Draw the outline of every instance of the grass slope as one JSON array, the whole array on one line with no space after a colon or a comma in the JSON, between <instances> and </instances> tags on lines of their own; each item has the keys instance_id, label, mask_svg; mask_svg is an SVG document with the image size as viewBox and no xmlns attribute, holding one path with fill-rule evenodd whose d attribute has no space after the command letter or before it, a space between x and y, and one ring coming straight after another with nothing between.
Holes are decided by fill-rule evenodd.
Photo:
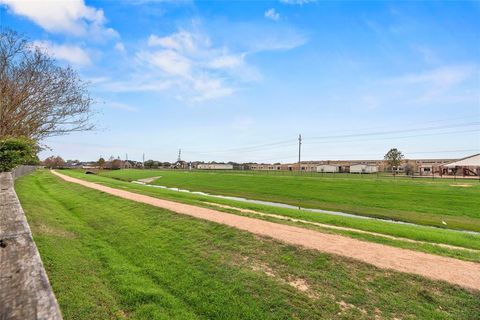
<instances>
[{"instance_id":1,"label":"grass slope","mask_svg":"<svg viewBox=\"0 0 480 320\"><path fill-rule=\"evenodd\" d=\"M418 277L384 270L346 259L285 245L214 223L198 220L153 207L125 200L73 184L64 182L44 170L18 179L16 189L25 211L54 290L66 319L322 319L326 318L369 319L377 315L385 318L424 319L473 319L480 314L480 293L467 291L451 285Z\"/></svg>"},{"instance_id":2,"label":"grass slope","mask_svg":"<svg viewBox=\"0 0 480 320\"><path fill-rule=\"evenodd\" d=\"M194 194L184 193L130 183L124 181L96 175L85 175L83 171L73 170L62 170L61 173L82 179L112 187L122 189L155 197L206 207L238 214L247 215L238 211L220 208L211 204L216 203L233 207L254 210L258 212L270 213L308 221L337 226L346 227L403 238L433 243L445 244L478 250L474 252L462 250L454 250L442 248L433 245L413 243L402 241L387 240L382 237L374 237L359 233L345 232L324 228L320 231L346 235L352 237L395 246L473 261L480 261L480 236L446 229L441 229L424 226L415 226L396 224L380 221L330 215L294 209L289 209L229 200ZM296 224L303 227L318 229L306 224ZM290 223L284 220L275 220L276 223ZM262 218L256 214L254 218ZM269 220L273 219L263 218Z\"/></svg>"},{"instance_id":3,"label":"grass slope","mask_svg":"<svg viewBox=\"0 0 480 320\"><path fill-rule=\"evenodd\" d=\"M444 179L418 179L402 178L398 179L386 178L378 178L374 175L329 175L323 176L319 174L305 176L278 174L242 174L230 172L195 171L191 172L167 170L142 170L129 169L114 171L104 171L100 174L110 177L130 181L153 176L162 176L154 184L183 188L194 191L202 191L215 194L228 195L284 203L302 207L341 211L350 213L411 222L418 224L443 227L445 221L449 228L480 231L480 184L477 180L461 182L471 187L458 187L455 181Z\"/></svg>"}]
</instances>

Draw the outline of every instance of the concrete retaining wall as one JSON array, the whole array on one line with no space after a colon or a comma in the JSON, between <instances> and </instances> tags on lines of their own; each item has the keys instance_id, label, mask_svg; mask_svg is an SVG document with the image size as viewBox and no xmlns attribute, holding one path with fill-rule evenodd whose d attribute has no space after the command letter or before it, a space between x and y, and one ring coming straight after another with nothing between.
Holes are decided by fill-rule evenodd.
<instances>
[{"instance_id":1,"label":"concrete retaining wall","mask_svg":"<svg viewBox=\"0 0 480 320\"><path fill-rule=\"evenodd\" d=\"M62 319L59 307L51 287L24 213L14 189L14 178L12 173L0 173L0 304L0 319L26 320L35 319ZM33 170L23 169L16 174L24 174Z\"/></svg>"},{"instance_id":2,"label":"concrete retaining wall","mask_svg":"<svg viewBox=\"0 0 480 320\"><path fill-rule=\"evenodd\" d=\"M24 165L16 167L12 172L13 178L15 179L31 172L35 171L37 168L37 166L31 165Z\"/></svg>"}]
</instances>

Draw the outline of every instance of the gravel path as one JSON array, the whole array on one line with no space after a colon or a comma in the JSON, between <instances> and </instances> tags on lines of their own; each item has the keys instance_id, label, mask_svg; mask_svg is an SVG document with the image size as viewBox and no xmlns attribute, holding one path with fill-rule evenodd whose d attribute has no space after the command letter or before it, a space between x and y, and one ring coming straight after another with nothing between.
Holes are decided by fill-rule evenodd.
<instances>
[{"instance_id":1,"label":"gravel path","mask_svg":"<svg viewBox=\"0 0 480 320\"><path fill-rule=\"evenodd\" d=\"M216 222L259 235L272 238L286 243L354 259L385 269L389 269L418 275L437 280L441 280L470 289L480 290L480 264L451 258L445 257L358 240L339 235L327 234L311 230L223 212L219 211L152 197L101 185L68 176L52 171L56 175L67 181L126 199L147 204L201 219Z\"/></svg>"}]
</instances>

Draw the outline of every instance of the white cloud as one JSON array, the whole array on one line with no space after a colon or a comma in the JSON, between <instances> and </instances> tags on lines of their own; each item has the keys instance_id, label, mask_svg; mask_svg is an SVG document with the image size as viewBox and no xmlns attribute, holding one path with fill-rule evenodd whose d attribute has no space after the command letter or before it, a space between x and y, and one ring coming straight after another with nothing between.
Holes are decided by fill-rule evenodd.
<instances>
[{"instance_id":1,"label":"white cloud","mask_svg":"<svg viewBox=\"0 0 480 320\"><path fill-rule=\"evenodd\" d=\"M474 65L454 65L452 66L446 66L422 72L410 74L399 77L389 80L394 86L402 87L411 92L416 93L416 97L412 101L416 103L430 103L434 101L449 100L453 97L452 91L455 91L475 75L479 76L479 67Z\"/></svg>"},{"instance_id":2,"label":"white cloud","mask_svg":"<svg viewBox=\"0 0 480 320\"><path fill-rule=\"evenodd\" d=\"M239 54L235 55L231 54L225 54L227 55L222 55L212 59L209 63L209 66L214 69L233 68L242 65L244 61L245 54Z\"/></svg>"},{"instance_id":3,"label":"white cloud","mask_svg":"<svg viewBox=\"0 0 480 320\"><path fill-rule=\"evenodd\" d=\"M77 36L84 36L88 35L98 37L115 37L119 35L114 29L105 27L106 20L103 10L94 8L86 5L83 0L54 1L34 0L25 1L19 0L0 0L0 4L6 5L12 13L26 17L44 29L50 32L71 34Z\"/></svg>"},{"instance_id":4,"label":"white cloud","mask_svg":"<svg viewBox=\"0 0 480 320\"><path fill-rule=\"evenodd\" d=\"M35 46L47 51L48 53L52 54L55 58L66 61L72 64L79 66L86 66L91 64L91 60L88 54L85 50L78 46L72 45L64 45L55 44L51 42L47 41L35 41L34 44Z\"/></svg>"},{"instance_id":5,"label":"white cloud","mask_svg":"<svg viewBox=\"0 0 480 320\"><path fill-rule=\"evenodd\" d=\"M102 81L94 83L98 85L97 87L102 89L106 91L118 93L125 92L159 92L164 91L171 88L175 86L179 86L179 83L174 82L174 81L158 79L152 79L149 77L142 78L140 77L135 77L128 80L121 80L117 81L110 79L102 79Z\"/></svg>"},{"instance_id":6,"label":"white cloud","mask_svg":"<svg viewBox=\"0 0 480 320\"><path fill-rule=\"evenodd\" d=\"M443 105L449 105L455 107L462 103L468 103L471 105L477 105L479 97L477 80L480 75L480 68L476 65L449 65L441 67L372 82L365 81L357 88L352 88L350 96L346 97L347 103L363 108L365 110L372 110L380 108L399 108L422 107L430 107L437 108Z\"/></svg>"},{"instance_id":7,"label":"white cloud","mask_svg":"<svg viewBox=\"0 0 480 320\"><path fill-rule=\"evenodd\" d=\"M311 3L317 2L317 0L280 0L281 3L289 5L301 5Z\"/></svg>"},{"instance_id":8,"label":"white cloud","mask_svg":"<svg viewBox=\"0 0 480 320\"><path fill-rule=\"evenodd\" d=\"M193 33L181 30L168 36L163 37L159 37L155 35L151 35L148 40L148 45L152 47L159 46L164 48L186 53L197 53L201 47L208 47L211 45L210 40L206 37L198 33Z\"/></svg>"},{"instance_id":9,"label":"white cloud","mask_svg":"<svg viewBox=\"0 0 480 320\"><path fill-rule=\"evenodd\" d=\"M105 102L104 105L110 108L124 111L133 112L138 111L138 109L137 108L124 103L114 102Z\"/></svg>"},{"instance_id":10,"label":"white cloud","mask_svg":"<svg viewBox=\"0 0 480 320\"><path fill-rule=\"evenodd\" d=\"M229 96L233 94L235 90L230 87L225 85L222 79L216 78L211 78L208 76L202 76L193 80L193 87L197 94L193 99L193 101L198 102Z\"/></svg>"},{"instance_id":11,"label":"white cloud","mask_svg":"<svg viewBox=\"0 0 480 320\"><path fill-rule=\"evenodd\" d=\"M148 52L149 51L140 52L137 57L146 62L158 68L166 74L174 76L178 76L186 78L190 78L191 70L193 62L187 57L173 50L158 50L160 51Z\"/></svg>"},{"instance_id":12,"label":"white cloud","mask_svg":"<svg viewBox=\"0 0 480 320\"><path fill-rule=\"evenodd\" d=\"M278 21L280 18L280 14L273 8L271 8L266 11L265 11L264 15L265 17L274 21Z\"/></svg>"},{"instance_id":13,"label":"white cloud","mask_svg":"<svg viewBox=\"0 0 480 320\"><path fill-rule=\"evenodd\" d=\"M235 74L243 66L244 53L234 54L230 53L226 48L213 46L209 37L202 33L182 30L163 37L151 34L148 40L148 48L139 51L136 56L138 61L148 68L160 71L161 80L177 83L175 87L181 91L177 96L179 99L197 102L228 96L234 93L234 83L238 80Z\"/></svg>"},{"instance_id":14,"label":"white cloud","mask_svg":"<svg viewBox=\"0 0 480 320\"><path fill-rule=\"evenodd\" d=\"M287 50L302 44L306 41L302 36L300 40L298 34L286 32L267 32L256 37L256 42L248 43L247 47L240 45L233 50L224 43L219 45L213 42L206 33L195 27L193 31L182 30L162 36L151 34L146 40L143 46L135 52L132 63L130 76L107 80L97 86L103 90L114 92L162 92L168 90L177 98L186 102L195 103L229 96L237 92L243 84L260 81L262 74L253 66L248 64L247 57L263 51Z\"/></svg>"},{"instance_id":15,"label":"white cloud","mask_svg":"<svg viewBox=\"0 0 480 320\"><path fill-rule=\"evenodd\" d=\"M471 65L457 65L453 66L446 66L418 73L415 73L406 75L392 79L391 81L401 84L420 85L427 85L435 88L439 90L446 90L456 85L461 83L473 75L478 67Z\"/></svg>"},{"instance_id":16,"label":"white cloud","mask_svg":"<svg viewBox=\"0 0 480 320\"><path fill-rule=\"evenodd\" d=\"M421 56L426 63L432 65L437 64L441 61L440 60L437 54L431 49L425 46L414 46L414 50Z\"/></svg>"},{"instance_id":17,"label":"white cloud","mask_svg":"<svg viewBox=\"0 0 480 320\"><path fill-rule=\"evenodd\" d=\"M126 50L124 44L121 42L117 42L114 47L115 50L120 53L125 53Z\"/></svg>"}]
</instances>

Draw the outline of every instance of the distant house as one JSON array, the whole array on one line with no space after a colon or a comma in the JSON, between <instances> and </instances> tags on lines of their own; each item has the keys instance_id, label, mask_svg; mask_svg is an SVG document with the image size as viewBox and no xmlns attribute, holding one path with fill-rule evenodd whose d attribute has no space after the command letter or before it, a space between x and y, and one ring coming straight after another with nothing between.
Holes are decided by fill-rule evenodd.
<instances>
[{"instance_id":1,"label":"distant house","mask_svg":"<svg viewBox=\"0 0 480 320\"><path fill-rule=\"evenodd\" d=\"M374 165L362 164L354 164L350 166L350 173L374 173L378 172L378 167Z\"/></svg>"},{"instance_id":2,"label":"distant house","mask_svg":"<svg viewBox=\"0 0 480 320\"><path fill-rule=\"evenodd\" d=\"M186 161L180 160L178 160L178 161L172 164L171 164L170 168L173 169L189 169L190 165Z\"/></svg>"},{"instance_id":3,"label":"distant house","mask_svg":"<svg viewBox=\"0 0 480 320\"><path fill-rule=\"evenodd\" d=\"M335 173L339 172L339 166L334 165L324 164L325 165L321 165L317 166L317 172L330 173Z\"/></svg>"},{"instance_id":4,"label":"distant house","mask_svg":"<svg viewBox=\"0 0 480 320\"><path fill-rule=\"evenodd\" d=\"M233 165L231 164L213 163L203 163L197 165L197 169L202 170L233 170Z\"/></svg>"},{"instance_id":5,"label":"distant house","mask_svg":"<svg viewBox=\"0 0 480 320\"><path fill-rule=\"evenodd\" d=\"M133 161L125 160L123 163L123 168L126 169L130 169L134 167L135 165Z\"/></svg>"}]
</instances>

